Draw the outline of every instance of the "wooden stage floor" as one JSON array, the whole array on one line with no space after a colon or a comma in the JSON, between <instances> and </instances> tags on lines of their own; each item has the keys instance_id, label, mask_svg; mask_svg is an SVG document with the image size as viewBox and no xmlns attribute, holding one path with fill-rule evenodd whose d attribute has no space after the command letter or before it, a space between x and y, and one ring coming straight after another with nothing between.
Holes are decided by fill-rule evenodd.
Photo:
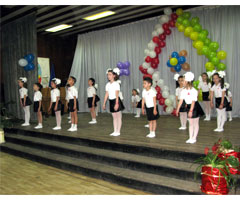
<instances>
[{"instance_id":1,"label":"wooden stage floor","mask_svg":"<svg viewBox=\"0 0 240 200\"><path fill-rule=\"evenodd\" d=\"M68 132L67 129L71 126L68 123L67 114L62 116L62 130L58 131L53 131L52 128L56 126L55 117L45 118L43 122L44 128L39 130L34 129L37 123L33 123L28 127L23 127L19 124L15 124L13 128L17 128L27 130L33 130L44 133L65 135L67 136L92 139L102 141L109 141L123 144L127 144L141 146L178 151L199 153L204 154L204 147L210 147L220 138L225 138L230 140L235 145L240 146L240 118L234 118L232 122L225 122L224 131L220 133L212 131L216 128L216 118L214 118L210 121L204 121L200 118L200 128L197 143L193 144L186 144L185 142L188 138L188 130L183 131L178 129L180 125L179 118L171 116L162 116L158 119L157 124L156 138L145 138L149 131L144 125L147 124L146 116L141 116L141 118L134 118L134 114L123 114L123 124L121 132L121 136L113 137L108 135L113 132L112 119L111 114L105 113L100 113L97 119L98 123L94 125L89 125L88 123L91 119L89 113L80 113L79 115L78 132Z\"/></svg>"}]
</instances>

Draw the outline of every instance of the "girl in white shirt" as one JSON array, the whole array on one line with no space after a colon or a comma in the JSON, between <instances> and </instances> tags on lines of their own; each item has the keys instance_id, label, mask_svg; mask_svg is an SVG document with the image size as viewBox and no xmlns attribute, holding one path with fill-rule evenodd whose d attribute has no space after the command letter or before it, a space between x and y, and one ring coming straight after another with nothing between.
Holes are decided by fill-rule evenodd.
<instances>
[{"instance_id":1,"label":"girl in white shirt","mask_svg":"<svg viewBox=\"0 0 240 200\"><path fill-rule=\"evenodd\" d=\"M188 116L189 124L189 139L185 142L188 143L192 144L196 143L199 130L199 117L203 115L204 115L204 113L200 105L197 100L198 98L198 92L192 85L192 83L194 79L194 74L191 72L187 72L184 76L184 89L181 93L180 100L178 104L177 110L176 112L177 116L178 116L180 108L184 100L186 103Z\"/></svg>"},{"instance_id":2,"label":"girl in white shirt","mask_svg":"<svg viewBox=\"0 0 240 200\"><path fill-rule=\"evenodd\" d=\"M232 94L229 90L230 85L229 83L225 83L224 85L226 89L226 97L228 102L226 107L226 111L228 115L229 119L229 121L232 121Z\"/></svg>"},{"instance_id":3,"label":"girl in white shirt","mask_svg":"<svg viewBox=\"0 0 240 200\"><path fill-rule=\"evenodd\" d=\"M138 118L140 117L141 109L142 100L141 99L139 95L140 91L139 89L133 89L132 92L132 105L133 109L136 108L136 116L134 117Z\"/></svg>"},{"instance_id":4,"label":"girl in white shirt","mask_svg":"<svg viewBox=\"0 0 240 200\"><path fill-rule=\"evenodd\" d=\"M61 130L61 107L60 94L60 90L57 88L60 86L61 82L61 80L57 78L53 78L51 82L51 89L52 87L51 94L51 102L48 111L50 112L52 109L52 112L55 112L57 126L52 129L55 130Z\"/></svg>"},{"instance_id":5,"label":"girl in white shirt","mask_svg":"<svg viewBox=\"0 0 240 200\"><path fill-rule=\"evenodd\" d=\"M68 83L65 87L66 98L65 96L66 107L68 111L69 114L68 119L69 119L68 123L71 123L71 114L69 108L69 98L68 91L69 85Z\"/></svg>"},{"instance_id":6,"label":"girl in white shirt","mask_svg":"<svg viewBox=\"0 0 240 200\"><path fill-rule=\"evenodd\" d=\"M227 100L225 96L226 92L226 88L224 86L224 80L225 72L217 72L219 73L214 73L212 77L213 81L212 84L210 98L211 96L211 106L213 109L213 98L215 95L215 104L217 112L217 128L213 131L220 132L224 131L223 127L226 120L226 110Z\"/></svg>"},{"instance_id":7,"label":"girl in white shirt","mask_svg":"<svg viewBox=\"0 0 240 200\"><path fill-rule=\"evenodd\" d=\"M21 125L24 126L28 126L30 125L29 121L30 123L30 106L32 103L28 96L28 89L24 87L24 84L28 83L27 82L27 78L25 77L20 77L18 81L18 84L20 88L19 90L20 96L20 104L23 108L25 115L25 123Z\"/></svg>"},{"instance_id":8,"label":"girl in white shirt","mask_svg":"<svg viewBox=\"0 0 240 200\"><path fill-rule=\"evenodd\" d=\"M208 78L208 74L205 72L203 73L202 73L200 78L200 82L198 86L198 93L200 93L200 89L202 89L202 94L203 102L205 106L205 110L206 118L205 117L204 121L210 121L211 119L211 114L210 97L210 91L209 93L211 86L210 82Z\"/></svg>"},{"instance_id":9,"label":"girl in white shirt","mask_svg":"<svg viewBox=\"0 0 240 200\"><path fill-rule=\"evenodd\" d=\"M95 124L97 123L96 118L96 112L97 102L100 100L96 93L97 89L96 91L95 84L95 79L91 78L89 78L88 83L89 86L87 90L88 100L87 98L88 106L89 110L90 108L91 118L92 116L92 121L89 122L89 124Z\"/></svg>"},{"instance_id":10,"label":"girl in white shirt","mask_svg":"<svg viewBox=\"0 0 240 200\"><path fill-rule=\"evenodd\" d=\"M176 81L176 94L175 92L176 98L176 107L177 107L180 100L181 94L182 90L183 92L184 86L183 87L184 83L184 77L182 75L176 74L175 74L174 78ZM180 118L181 128L180 126L179 130L186 130L187 118L187 112L186 105L185 101L183 101L182 106L181 106L179 111L180 113Z\"/></svg>"},{"instance_id":11,"label":"girl in white shirt","mask_svg":"<svg viewBox=\"0 0 240 200\"><path fill-rule=\"evenodd\" d=\"M120 70L117 68L112 69L108 69L107 72L108 79L109 81L106 85L106 91L103 106L104 111L106 108L106 103L107 99L109 99L110 107L110 111L112 114L113 118L114 132L111 134L109 135L114 136L119 136L122 124L122 112L120 111L124 110L124 106L120 98L119 99L120 87L119 83L117 83L118 78L119 80Z\"/></svg>"},{"instance_id":12,"label":"girl in white shirt","mask_svg":"<svg viewBox=\"0 0 240 200\"><path fill-rule=\"evenodd\" d=\"M42 85L39 83L35 83L33 86L34 92L35 90L34 95L34 112L38 113L37 114L38 120L38 124L35 128L35 129L39 129L43 128L42 123L42 92L41 94Z\"/></svg>"}]
</instances>

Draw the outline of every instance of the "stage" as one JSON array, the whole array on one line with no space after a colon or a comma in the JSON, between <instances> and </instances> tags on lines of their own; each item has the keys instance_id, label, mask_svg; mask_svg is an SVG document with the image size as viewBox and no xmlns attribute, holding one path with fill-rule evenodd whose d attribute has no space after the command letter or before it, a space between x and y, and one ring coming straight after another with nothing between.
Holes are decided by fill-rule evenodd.
<instances>
[{"instance_id":1,"label":"stage","mask_svg":"<svg viewBox=\"0 0 240 200\"><path fill-rule=\"evenodd\" d=\"M97 119L98 123L94 125L87 124L91 119L89 113L79 113L78 132L68 132L67 130L70 126L66 114L62 116L62 130L58 131L52 130L56 123L54 117L45 118L43 122L44 129L33 129L36 124L32 123L30 127L21 127L21 124L15 124L13 128L7 128L5 131L6 143L0 146L2 151L59 168L80 173L89 176L105 180L136 189L156 194L201 194L200 186L202 177L198 176L194 181L194 173L197 165L192 162L203 155L205 147L210 147L220 138L228 138L235 146L240 146L240 137L238 128L240 119L235 117L232 122L226 122L224 132L220 133L212 131L216 128L216 120L214 117L211 122L200 121L200 128L197 143L193 144L186 144L185 142L188 138L188 130L184 131L178 130L180 123L178 118L173 116L161 116L158 121L156 134L156 138L145 138L149 131L144 125L147 124L146 116L141 116L141 118L134 118L134 114L123 114L123 124L121 132L121 136L113 137L108 135L113 132L112 121L112 117L109 113L99 114ZM236 194L240 194L239 188Z\"/></svg>"}]
</instances>

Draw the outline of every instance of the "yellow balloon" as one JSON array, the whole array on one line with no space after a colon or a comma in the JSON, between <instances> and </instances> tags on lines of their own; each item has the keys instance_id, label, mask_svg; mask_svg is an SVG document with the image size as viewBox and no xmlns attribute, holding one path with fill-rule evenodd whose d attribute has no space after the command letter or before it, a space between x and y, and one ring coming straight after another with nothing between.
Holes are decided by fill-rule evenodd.
<instances>
[{"instance_id":1,"label":"yellow balloon","mask_svg":"<svg viewBox=\"0 0 240 200\"><path fill-rule=\"evenodd\" d=\"M225 51L221 50L222 51L217 52L217 56L220 60L224 60L226 58L227 54Z\"/></svg>"},{"instance_id":2,"label":"yellow balloon","mask_svg":"<svg viewBox=\"0 0 240 200\"><path fill-rule=\"evenodd\" d=\"M190 34L190 38L194 41L196 41L198 38L198 32L191 32Z\"/></svg>"},{"instance_id":3,"label":"yellow balloon","mask_svg":"<svg viewBox=\"0 0 240 200\"><path fill-rule=\"evenodd\" d=\"M197 49L197 54L199 55L203 55L202 50L203 49Z\"/></svg>"},{"instance_id":4,"label":"yellow balloon","mask_svg":"<svg viewBox=\"0 0 240 200\"><path fill-rule=\"evenodd\" d=\"M196 49L201 50L204 45L205 44L201 41L197 41L195 45L196 47Z\"/></svg>"},{"instance_id":5,"label":"yellow balloon","mask_svg":"<svg viewBox=\"0 0 240 200\"><path fill-rule=\"evenodd\" d=\"M175 24L175 27L179 28L177 27L180 25L177 21Z\"/></svg>"},{"instance_id":6,"label":"yellow balloon","mask_svg":"<svg viewBox=\"0 0 240 200\"><path fill-rule=\"evenodd\" d=\"M179 32L184 32L185 28L184 26L180 24L178 27Z\"/></svg>"},{"instance_id":7,"label":"yellow balloon","mask_svg":"<svg viewBox=\"0 0 240 200\"><path fill-rule=\"evenodd\" d=\"M176 14L179 16L183 14L183 12L182 8L178 8L176 11Z\"/></svg>"},{"instance_id":8,"label":"yellow balloon","mask_svg":"<svg viewBox=\"0 0 240 200\"><path fill-rule=\"evenodd\" d=\"M170 63L172 66L176 66L178 63L178 59L176 58L172 58L170 59Z\"/></svg>"},{"instance_id":9,"label":"yellow balloon","mask_svg":"<svg viewBox=\"0 0 240 200\"><path fill-rule=\"evenodd\" d=\"M196 48L196 42L198 41L194 41L192 44L193 47Z\"/></svg>"},{"instance_id":10,"label":"yellow balloon","mask_svg":"<svg viewBox=\"0 0 240 200\"><path fill-rule=\"evenodd\" d=\"M190 26L186 28L184 32L184 35L187 37L189 37L192 32L193 32L193 28Z\"/></svg>"}]
</instances>

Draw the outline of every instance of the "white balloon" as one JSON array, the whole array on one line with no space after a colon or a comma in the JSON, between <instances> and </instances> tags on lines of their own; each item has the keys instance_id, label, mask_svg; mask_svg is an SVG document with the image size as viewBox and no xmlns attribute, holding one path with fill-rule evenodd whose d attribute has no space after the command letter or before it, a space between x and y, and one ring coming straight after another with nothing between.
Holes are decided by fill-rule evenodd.
<instances>
[{"instance_id":1,"label":"white balloon","mask_svg":"<svg viewBox=\"0 0 240 200\"><path fill-rule=\"evenodd\" d=\"M166 109L166 113L171 114L173 111L173 107L172 106L168 106Z\"/></svg>"},{"instance_id":2,"label":"white balloon","mask_svg":"<svg viewBox=\"0 0 240 200\"><path fill-rule=\"evenodd\" d=\"M26 59L22 58L20 59L19 59L18 63L21 67L25 67L28 63L28 61Z\"/></svg>"},{"instance_id":3,"label":"white balloon","mask_svg":"<svg viewBox=\"0 0 240 200\"><path fill-rule=\"evenodd\" d=\"M164 98L168 98L169 94L169 92L168 91L164 91L163 90L162 95Z\"/></svg>"},{"instance_id":4,"label":"white balloon","mask_svg":"<svg viewBox=\"0 0 240 200\"><path fill-rule=\"evenodd\" d=\"M151 41L151 42L148 43L148 47L150 50L154 50L154 49L156 46L156 44Z\"/></svg>"},{"instance_id":5,"label":"white balloon","mask_svg":"<svg viewBox=\"0 0 240 200\"><path fill-rule=\"evenodd\" d=\"M154 81L158 81L160 77L160 73L161 72L157 71L153 73L152 78ZM156 84L157 84L157 83L156 82Z\"/></svg>"},{"instance_id":6,"label":"white balloon","mask_svg":"<svg viewBox=\"0 0 240 200\"><path fill-rule=\"evenodd\" d=\"M155 51L151 51L149 54L149 55L151 58L155 58L156 56L156 52Z\"/></svg>"},{"instance_id":7,"label":"white balloon","mask_svg":"<svg viewBox=\"0 0 240 200\"><path fill-rule=\"evenodd\" d=\"M154 89L157 85L157 83L153 78L153 82L152 87L154 87Z\"/></svg>"},{"instance_id":8,"label":"white balloon","mask_svg":"<svg viewBox=\"0 0 240 200\"><path fill-rule=\"evenodd\" d=\"M169 95L169 99L173 101L174 102L176 98L175 95Z\"/></svg>"},{"instance_id":9,"label":"white balloon","mask_svg":"<svg viewBox=\"0 0 240 200\"><path fill-rule=\"evenodd\" d=\"M144 53L147 57L150 52L149 49L145 49L144 52Z\"/></svg>"},{"instance_id":10,"label":"white balloon","mask_svg":"<svg viewBox=\"0 0 240 200\"><path fill-rule=\"evenodd\" d=\"M150 68L150 64L146 62L145 61L142 65L144 69L146 69Z\"/></svg>"},{"instance_id":11,"label":"white balloon","mask_svg":"<svg viewBox=\"0 0 240 200\"><path fill-rule=\"evenodd\" d=\"M169 16L167 15L162 15L160 18L160 23L163 24L168 22L169 20Z\"/></svg>"},{"instance_id":12,"label":"white balloon","mask_svg":"<svg viewBox=\"0 0 240 200\"><path fill-rule=\"evenodd\" d=\"M164 85L164 80L163 79L159 79L157 83L158 86L161 87Z\"/></svg>"},{"instance_id":13,"label":"white balloon","mask_svg":"<svg viewBox=\"0 0 240 200\"><path fill-rule=\"evenodd\" d=\"M157 29L157 31L158 35L162 34L164 31L165 30L161 27Z\"/></svg>"},{"instance_id":14,"label":"white balloon","mask_svg":"<svg viewBox=\"0 0 240 200\"><path fill-rule=\"evenodd\" d=\"M172 106L173 103L171 99L169 99L169 96L165 101L165 105L170 106Z\"/></svg>"},{"instance_id":15,"label":"white balloon","mask_svg":"<svg viewBox=\"0 0 240 200\"><path fill-rule=\"evenodd\" d=\"M162 28L162 25L160 24L156 24L155 27L156 31L158 28Z\"/></svg>"},{"instance_id":16,"label":"white balloon","mask_svg":"<svg viewBox=\"0 0 240 200\"><path fill-rule=\"evenodd\" d=\"M155 36L159 36L158 35L157 31L153 31L152 34L153 38Z\"/></svg>"},{"instance_id":17,"label":"white balloon","mask_svg":"<svg viewBox=\"0 0 240 200\"><path fill-rule=\"evenodd\" d=\"M165 85L165 86L162 87L162 90L165 91L169 91L169 87Z\"/></svg>"},{"instance_id":18,"label":"white balloon","mask_svg":"<svg viewBox=\"0 0 240 200\"><path fill-rule=\"evenodd\" d=\"M167 15L171 15L172 13L172 9L169 7L168 7L164 9L164 14Z\"/></svg>"},{"instance_id":19,"label":"white balloon","mask_svg":"<svg viewBox=\"0 0 240 200\"><path fill-rule=\"evenodd\" d=\"M152 74L151 75L154 73L154 69L150 67L147 69L148 74Z\"/></svg>"}]
</instances>

